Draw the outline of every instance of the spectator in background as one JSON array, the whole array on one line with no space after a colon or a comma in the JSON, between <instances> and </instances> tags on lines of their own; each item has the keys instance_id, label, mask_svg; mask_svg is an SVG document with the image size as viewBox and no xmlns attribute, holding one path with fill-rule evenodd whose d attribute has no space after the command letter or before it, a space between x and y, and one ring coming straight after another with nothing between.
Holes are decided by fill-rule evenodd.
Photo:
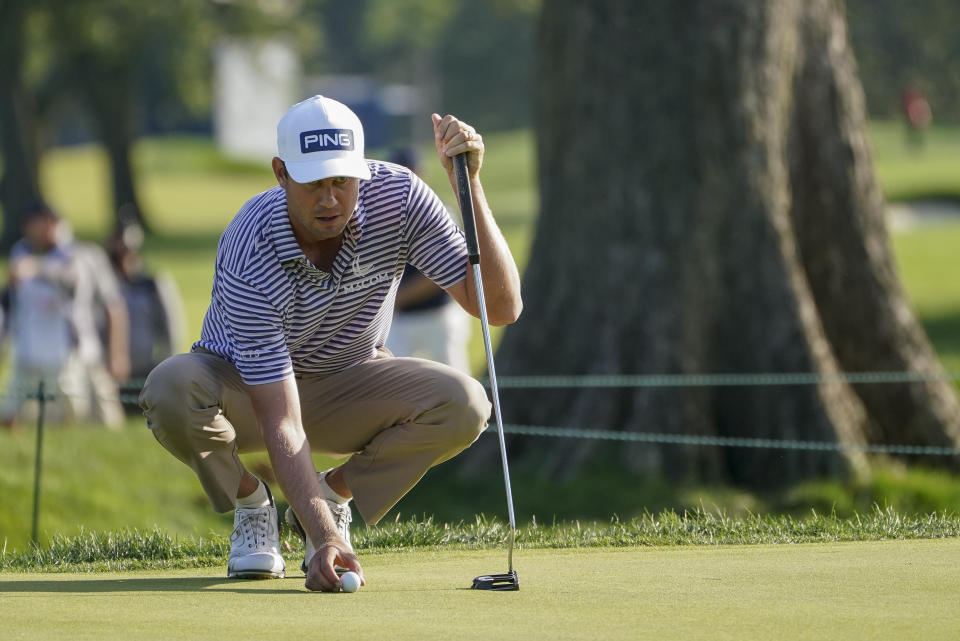
<instances>
[{"instance_id":1,"label":"spectator in background","mask_svg":"<svg viewBox=\"0 0 960 641\"><path fill-rule=\"evenodd\" d=\"M109 239L107 249L113 270L119 282L120 291L125 302L129 324L130 377L123 389L132 396L138 394L143 381L154 366L173 354L180 344L183 336L183 309L181 297L173 279L163 274L151 275L144 268L140 253L143 241L143 232L139 225L134 223L126 225ZM128 410L140 413L139 405L135 398L131 403L124 403Z\"/></svg>"},{"instance_id":2,"label":"spectator in background","mask_svg":"<svg viewBox=\"0 0 960 641\"><path fill-rule=\"evenodd\" d=\"M6 328L13 344L13 369L0 414L5 425L12 426L22 415L30 395L36 393L42 380L46 392L52 395L46 415L53 422L72 422L77 416L75 400L68 392L78 369L74 315L77 289L81 267L64 234L61 218L44 203L33 203L23 215L23 237L11 249L9 268L9 306Z\"/></svg>"},{"instance_id":3,"label":"spectator in background","mask_svg":"<svg viewBox=\"0 0 960 641\"><path fill-rule=\"evenodd\" d=\"M99 244L73 240L72 249L80 266L74 313L74 320L77 342L76 348L80 369L71 392L76 395L75 405L78 410L78 418L99 422L111 429L119 429L124 423L124 414L119 397L119 382L129 378L128 326L129 321L120 289L105 251Z\"/></svg>"},{"instance_id":4,"label":"spectator in background","mask_svg":"<svg viewBox=\"0 0 960 641\"><path fill-rule=\"evenodd\" d=\"M428 359L449 365L465 373L470 373L467 345L470 335L470 318L463 310L447 293L412 266L407 263L397 292L394 317L386 343L387 348L396 356L408 356ZM420 170L418 155L413 148L406 147L395 150L390 157L390 162L404 166L419 176Z\"/></svg>"},{"instance_id":5,"label":"spectator in background","mask_svg":"<svg viewBox=\"0 0 960 641\"><path fill-rule=\"evenodd\" d=\"M21 413L28 394L35 393L41 379L52 396L49 418L56 421L97 420L111 429L121 427L123 420L116 380L128 376L127 318L120 294L105 254L99 246L74 241L69 226L57 213L44 203L34 203L24 215L24 236L10 251L10 335L13 342L14 368L9 389L0 414L5 424L11 425ZM96 316L103 313L107 330L108 348L106 356L97 329Z\"/></svg>"},{"instance_id":6,"label":"spectator in background","mask_svg":"<svg viewBox=\"0 0 960 641\"><path fill-rule=\"evenodd\" d=\"M915 149L921 148L924 143L924 132L932 124L932 112L929 104L923 93L918 88L910 86L904 90L902 104L907 130L907 145Z\"/></svg>"}]
</instances>

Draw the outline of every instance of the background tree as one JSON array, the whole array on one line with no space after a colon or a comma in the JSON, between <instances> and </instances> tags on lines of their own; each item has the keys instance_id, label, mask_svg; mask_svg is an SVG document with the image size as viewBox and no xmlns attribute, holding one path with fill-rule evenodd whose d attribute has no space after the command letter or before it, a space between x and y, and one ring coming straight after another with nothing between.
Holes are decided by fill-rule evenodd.
<instances>
[{"instance_id":1,"label":"background tree","mask_svg":"<svg viewBox=\"0 0 960 641\"><path fill-rule=\"evenodd\" d=\"M525 311L521 321L507 329L497 359L502 374L683 374L811 372L829 378L844 370L899 370L936 372L939 366L904 300L888 248L882 208L864 133L865 112L848 42L842 2L831 0L680 0L672 2L545 2L539 25L539 61L536 113L541 211L524 282ZM957 400L945 381L889 389L833 383L799 386L592 389L504 393L509 422L667 433L829 441L851 445L875 441L960 445ZM834 453L636 444L615 449L632 471L700 481L723 480L757 485L864 470L865 458L850 448ZM540 442L517 440L515 453L553 476L573 476L596 443L560 440L545 452Z\"/></svg>"},{"instance_id":2,"label":"background tree","mask_svg":"<svg viewBox=\"0 0 960 641\"><path fill-rule=\"evenodd\" d=\"M113 204L118 224L137 222L149 230L149 221L143 212L131 156L135 138L143 128L144 115L152 105L145 104L147 97L166 101L166 105L200 111L210 106L211 48L217 39L226 34L256 35L268 32L277 25L278 16L264 12L251 0L222 3L181 0L145 4L136 0L102 0L94 3L81 2L65 3L50 12L49 45L53 48L55 63L51 71L69 92L61 95L61 99L78 97L107 153L112 181Z\"/></svg>"},{"instance_id":3,"label":"background tree","mask_svg":"<svg viewBox=\"0 0 960 641\"><path fill-rule=\"evenodd\" d=\"M313 73L367 74L384 83L410 83L419 87L425 112L439 110L464 115L485 131L529 126L532 96L533 36L540 0L497 0L490 2L474 2L467 0L316 0L306 4L301 14L308 23L322 26L323 38L301 38L307 68ZM423 133L428 140L432 132L426 119Z\"/></svg>"},{"instance_id":4,"label":"background tree","mask_svg":"<svg viewBox=\"0 0 960 641\"><path fill-rule=\"evenodd\" d=\"M960 122L960 43L951 28L945 26L960 23L960 4L952 0L924 0L920 2L901 2L897 0L847 0L850 35L862 79L871 116L881 118L902 118L902 93L907 86L915 86L923 90L931 104L936 122Z\"/></svg>"},{"instance_id":5,"label":"background tree","mask_svg":"<svg viewBox=\"0 0 960 641\"><path fill-rule=\"evenodd\" d=\"M33 101L24 76L24 68L27 54L29 3L23 0L4 0L0 5L0 63L0 153L2 157L2 173L0 177L0 204L6 217L0 242L0 249L6 251L20 235L22 213L29 203L40 198L38 178L38 149Z\"/></svg>"}]
</instances>

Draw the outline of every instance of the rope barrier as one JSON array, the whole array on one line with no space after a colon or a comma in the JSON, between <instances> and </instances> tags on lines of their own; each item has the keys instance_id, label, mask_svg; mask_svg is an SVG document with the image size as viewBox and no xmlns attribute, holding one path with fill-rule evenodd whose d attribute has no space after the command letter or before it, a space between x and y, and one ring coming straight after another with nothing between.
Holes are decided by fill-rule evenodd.
<instances>
[{"instance_id":1,"label":"rope barrier","mask_svg":"<svg viewBox=\"0 0 960 641\"><path fill-rule=\"evenodd\" d=\"M706 374L698 375L593 375L571 376L499 376L497 382L501 389L617 388L676 387L732 387L755 386L790 386L846 383L851 384L880 384L911 383L960 380L960 372L861 372L828 374L808 373L795 373ZM482 379L483 384L489 386L489 379Z\"/></svg>"},{"instance_id":2,"label":"rope barrier","mask_svg":"<svg viewBox=\"0 0 960 641\"><path fill-rule=\"evenodd\" d=\"M679 445L795 450L830 451L858 451L862 452L913 455L950 456L960 455L960 449L930 446L862 444L732 437L598 430L505 424L504 429L505 434L562 438L569 438ZM488 427L485 433L490 431Z\"/></svg>"},{"instance_id":3,"label":"rope barrier","mask_svg":"<svg viewBox=\"0 0 960 641\"><path fill-rule=\"evenodd\" d=\"M844 383L851 384L897 384L942 381L960 381L960 372L862 372L827 374L809 373L770 373L671 375L667 374L639 375L524 375L498 377L498 386L503 389L566 389L589 388L719 387L780 386L795 386ZM145 379L129 379L120 385L120 400L124 403L138 403L138 390L142 389ZM24 398L37 398L36 391L29 391L22 394ZM485 377L478 380L489 388L489 380ZM53 400L55 395L48 392L45 400ZM0 393L0 398L14 395L10 392ZM66 396L61 391L55 396Z\"/></svg>"},{"instance_id":4,"label":"rope barrier","mask_svg":"<svg viewBox=\"0 0 960 641\"><path fill-rule=\"evenodd\" d=\"M500 388L527 389L691 387L791 386L846 383L851 384L898 384L960 379L959 372L857 372L825 375L815 373L755 374L538 376L505 376L497 378ZM959 456L960 449L933 446L841 443L827 442L656 433L505 424L505 434L559 438L569 438L695 446L751 448L840 452L845 451L907 455ZM49 402L65 394L33 391L24 393L23 397ZM118 397L121 403L134 404L138 402L138 394L121 392ZM142 386L142 380L129 380L120 387L124 390L136 390ZM480 379L486 386L490 382L486 379Z\"/></svg>"}]
</instances>

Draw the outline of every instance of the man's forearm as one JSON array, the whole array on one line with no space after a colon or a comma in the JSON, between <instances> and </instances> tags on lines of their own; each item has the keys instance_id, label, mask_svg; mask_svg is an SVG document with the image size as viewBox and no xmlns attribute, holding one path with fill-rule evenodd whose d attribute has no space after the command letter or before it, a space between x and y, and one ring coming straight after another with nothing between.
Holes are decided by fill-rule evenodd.
<instances>
[{"instance_id":1,"label":"man's forearm","mask_svg":"<svg viewBox=\"0 0 960 641\"><path fill-rule=\"evenodd\" d=\"M276 426L272 429L264 430L264 440L273 468L284 494L296 513L305 531L317 547L337 535L327 503L322 499L321 490L307 441L303 435L302 429L298 430L291 426Z\"/></svg>"},{"instance_id":2,"label":"man's forearm","mask_svg":"<svg viewBox=\"0 0 960 641\"><path fill-rule=\"evenodd\" d=\"M278 383L248 386L262 437L280 486L297 515L306 533L318 547L337 536L332 516L321 494L319 483L307 440L300 421L299 400L297 396L295 383L292 377Z\"/></svg>"},{"instance_id":3,"label":"man's forearm","mask_svg":"<svg viewBox=\"0 0 960 641\"><path fill-rule=\"evenodd\" d=\"M519 272L508 245L492 214L486 199L479 176L471 178L471 188L473 197L478 240L481 257L480 263L484 294L491 323L495 325L509 324L517 320L522 309L521 289Z\"/></svg>"}]
</instances>

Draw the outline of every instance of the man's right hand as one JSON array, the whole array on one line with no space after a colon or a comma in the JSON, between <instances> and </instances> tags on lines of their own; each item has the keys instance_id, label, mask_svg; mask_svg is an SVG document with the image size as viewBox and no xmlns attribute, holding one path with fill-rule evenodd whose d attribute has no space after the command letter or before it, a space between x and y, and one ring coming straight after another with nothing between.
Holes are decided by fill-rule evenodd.
<instances>
[{"instance_id":1,"label":"man's right hand","mask_svg":"<svg viewBox=\"0 0 960 641\"><path fill-rule=\"evenodd\" d=\"M306 588L315 591L338 591L342 586L334 568L335 564L359 574L363 585L363 573L357 557L349 543L338 534L326 500L321 497L321 489L302 424L297 386L294 378L291 374L281 381L256 385L246 385L267 451L284 493L299 516L302 528L311 541L321 541L307 567Z\"/></svg>"},{"instance_id":2,"label":"man's right hand","mask_svg":"<svg viewBox=\"0 0 960 641\"><path fill-rule=\"evenodd\" d=\"M335 566L340 566L358 574L361 579L361 585L365 585L364 575L358 558L349 544L340 537L336 537L325 545L318 547L316 552L308 564L305 586L308 590L315 591L335 592L340 590L341 586L340 580L335 570Z\"/></svg>"}]
</instances>

